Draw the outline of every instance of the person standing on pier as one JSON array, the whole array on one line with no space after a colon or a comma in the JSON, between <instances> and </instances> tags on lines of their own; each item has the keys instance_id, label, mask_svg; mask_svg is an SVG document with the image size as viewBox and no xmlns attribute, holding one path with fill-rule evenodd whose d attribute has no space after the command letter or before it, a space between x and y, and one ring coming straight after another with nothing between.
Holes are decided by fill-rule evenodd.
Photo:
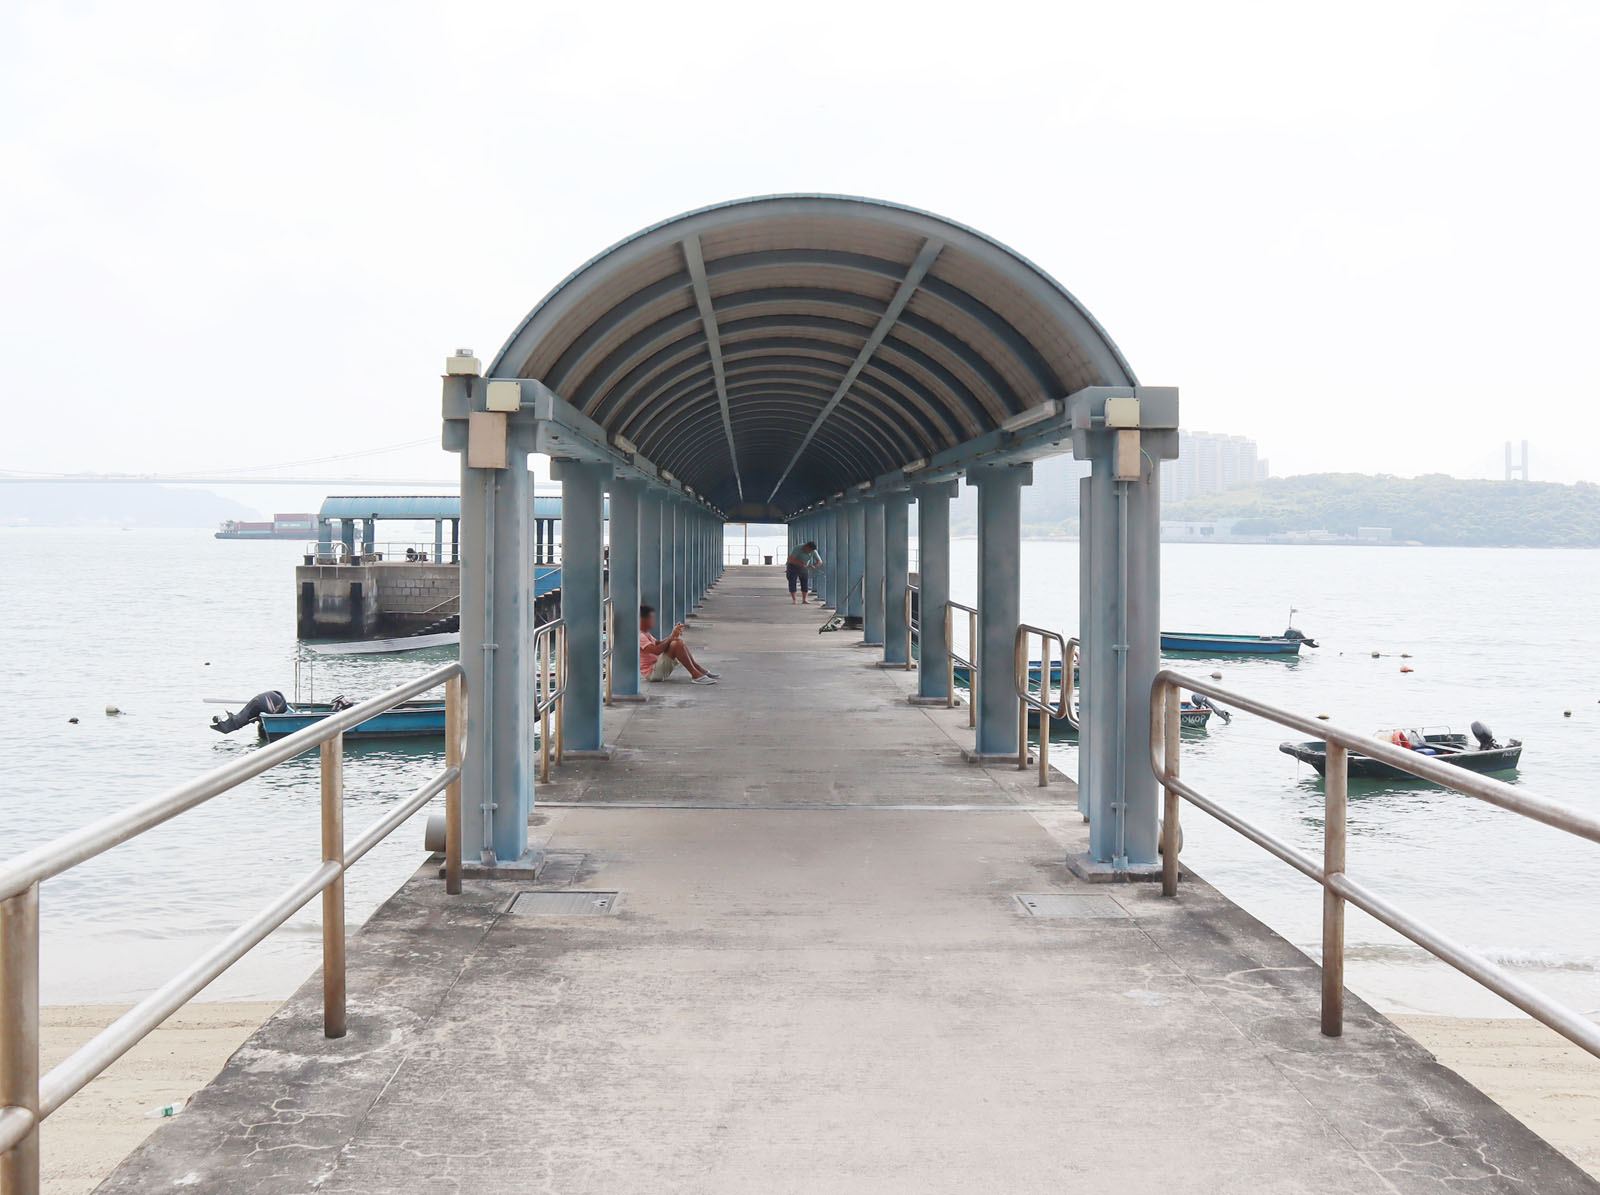
<instances>
[{"instance_id":1,"label":"person standing on pier","mask_svg":"<svg viewBox=\"0 0 1600 1195\"><path fill-rule=\"evenodd\" d=\"M791 604L795 604L795 595L798 587L801 604L807 604L811 570L820 567L823 563L814 541L808 541L797 548L787 557L786 568L788 586L791 598Z\"/></svg>"},{"instance_id":2,"label":"person standing on pier","mask_svg":"<svg viewBox=\"0 0 1600 1195\"><path fill-rule=\"evenodd\" d=\"M687 669L694 684L715 684L721 677L699 665L683 640L684 625L680 622L666 639L659 639L652 634L656 623L655 608L649 605L640 605L640 676L647 681L658 682L668 679L680 663Z\"/></svg>"}]
</instances>

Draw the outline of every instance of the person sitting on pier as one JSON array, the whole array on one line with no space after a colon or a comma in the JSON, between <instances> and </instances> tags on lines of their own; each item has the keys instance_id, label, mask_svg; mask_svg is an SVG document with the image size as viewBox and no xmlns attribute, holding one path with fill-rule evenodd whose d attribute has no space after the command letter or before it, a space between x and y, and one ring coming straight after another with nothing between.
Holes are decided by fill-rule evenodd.
<instances>
[{"instance_id":1,"label":"person sitting on pier","mask_svg":"<svg viewBox=\"0 0 1600 1195\"><path fill-rule=\"evenodd\" d=\"M811 570L820 567L823 563L814 541L808 541L789 554L786 563L787 580L792 604L794 604L797 586L799 591L801 604L807 604Z\"/></svg>"},{"instance_id":2,"label":"person sitting on pier","mask_svg":"<svg viewBox=\"0 0 1600 1195\"><path fill-rule=\"evenodd\" d=\"M640 606L640 673L645 680L656 682L668 680L680 663L687 669L694 684L715 684L720 677L699 665L682 639L685 626L680 622L666 639L658 639L653 633L656 623L656 609L648 604Z\"/></svg>"}]
</instances>

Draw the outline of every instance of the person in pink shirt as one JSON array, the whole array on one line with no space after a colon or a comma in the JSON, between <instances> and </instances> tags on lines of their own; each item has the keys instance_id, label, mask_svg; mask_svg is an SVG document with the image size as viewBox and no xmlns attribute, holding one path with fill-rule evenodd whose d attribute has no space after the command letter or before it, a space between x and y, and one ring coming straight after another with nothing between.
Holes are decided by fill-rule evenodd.
<instances>
[{"instance_id":1,"label":"person in pink shirt","mask_svg":"<svg viewBox=\"0 0 1600 1195\"><path fill-rule=\"evenodd\" d=\"M702 685L715 684L720 677L697 664L683 639L684 625L679 623L666 639L659 639L653 633L656 623L655 607L643 604L640 608L640 672L643 679L654 682L666 681L681 663L688 671L692 683Z\"/></svg>"}]
</instances>

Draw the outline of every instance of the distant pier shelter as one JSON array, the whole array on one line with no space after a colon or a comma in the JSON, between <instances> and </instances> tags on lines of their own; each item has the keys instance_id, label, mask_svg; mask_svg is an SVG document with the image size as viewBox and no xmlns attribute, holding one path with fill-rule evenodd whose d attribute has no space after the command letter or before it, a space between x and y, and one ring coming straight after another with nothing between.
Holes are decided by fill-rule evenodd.
<instances>
[{"instance_id":1,"label":"distant pier shelter","mask_svg":"<svg viewBox=\"0 0 1600 1195\"><path fill-rule=\"evenodd\" d=\"M457 495L340 495L326 498L315 519L315 537L296 572L297 634L301 639L356 639L454 629L459 614L461 502ZM559 609L560 573L558 539L562 501L558 495L533 497L530 524L533 536L530 579L542 615ZM407 533L385 535L379 528L382 523L406 525ZM415 538L415 527L432 522L432 538Z\"/></svg>"}]
</instances>

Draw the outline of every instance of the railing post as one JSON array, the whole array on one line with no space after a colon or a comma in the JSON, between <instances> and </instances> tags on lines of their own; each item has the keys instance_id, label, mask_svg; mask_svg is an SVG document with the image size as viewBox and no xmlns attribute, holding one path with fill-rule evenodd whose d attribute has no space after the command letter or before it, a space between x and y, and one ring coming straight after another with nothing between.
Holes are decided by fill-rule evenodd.
<instances>
[{"instance_id":1,"label":"railing post","mask_svg":"<svg viewBox=\"0 0 1600 1195\"><path fill-rule=\"evenodd\" d=\"M1048 755L1050 724L1050 694L1049 679L1050 673L1049 638L1041 635L1041 676L1040 701L1045 708L1040 714L1038 762L1040 787L1048 786ZM1021 753L1025 759L1026 747L1027 715L1024 709L1022 719L1022 731L1023 747Z\"/></svg>"},{"instance_id":2,"label":"railing post","mask_svg":"<svg viewBox=\"0 0 1600 1195\"><path fill-rule=\"evenodd\" d=\"M955 669L953 639L953 625L954 607L947 602L945 608L944 625L943 629L947 670L946 695L946 708L953 708L955 701Z\"/></svg>"},{"instance_id":3,"label":"railing post","mask_svg":"<svg viewBox=\"0 0 1600 1195\"><path fill-rule=\"evenodd\" d=\"M1019 715L1017 771L1026 770L1028 765L1027 752L1027 728L1029 705L1026 695L1027 687L1027 633L1019 627L1014 642L1014 665L1019 693Z\"/></svg>"},{"instance_id":4,"label":"railing post","mask_svg":"<svg viewBox=\"0 0 1600 1195\"><path fill-rule=\"evenodd\" d=\"M1326 749L1325 816L1323 870L1324 874L1321 1031L1326 1037L1342 1036L1344 993L1345 900L1326 885L1331 879L1345 871L1348 776L1346 747L1328 741Z\"/></svg>"},{"instance_id":5,"label":"railing post","mask_svg":"<svg viewBox=\"0 0 1600 1195\"><path fill-rule=\"evenodd\" d=\"M1178 686L1169 682L1162 686L1162 736L1166 782L1164 786L1164 805L1161 848L1162 852L1162 891L1164 896L1173 897L1177 894L1179 877L1180 805L1179 794L1171 782L1178 777L1181 739L1181 691ZM1071 682L1066 676L1064 663L1064 685Z\"/></svg>"},{"instance_id":6,"label":"railing post","mask_svg":"<svg viewBox=\"0 0 1600 1195\"><path fill-rule=\"evenodd\" d=\"M343 737L341 733L321 743L321 808L322 854L324 862L336 862L342 871L322 891L324 1031L327 1038L340 1038L346 1034L346 956L344 888L344 855L342 751Z\"/></svg>"},{"instance_id":7,"label":"railing post","mask_svg":"<svg viewBox=\"0 0 1600 1195\"><path fill-rule=\"evenodd\" d=\"M462 892L462 789L459 772L463 757L462 742L465 716L464 699L464 679L459 674L446 683L446 766L458 768L457 778L447 787L445 822L446 832L445 861L447 894L456 895Z\"/></svg>"},{"instance_id":8,"label":"railing post","mask_svg":"<svg viewBox=\"0 0 1600 1195\"><path fill-rule=\"evenodd\" d=\"M969 625L969 658L971 662L969 669L969 727L976 727L979 690L979 675L981 652L977 626L978 616L976 611L968 611Z\"/></svg>"},{"instance_id":9,"label":"railing post","mask_svg":"<svg viewBox=\"0 0 1600 1195\"><path fill-rule=\"evenodd\" d=\"M40 1159L37 1121L39 1106L39 887L36 883L0 902L0 1107L24 1108L36 1118L33 1130L10 1150L0 1154L0 1189L7 1195L37 1195L40 1190Z\"/></svg>"}]
</instances>

